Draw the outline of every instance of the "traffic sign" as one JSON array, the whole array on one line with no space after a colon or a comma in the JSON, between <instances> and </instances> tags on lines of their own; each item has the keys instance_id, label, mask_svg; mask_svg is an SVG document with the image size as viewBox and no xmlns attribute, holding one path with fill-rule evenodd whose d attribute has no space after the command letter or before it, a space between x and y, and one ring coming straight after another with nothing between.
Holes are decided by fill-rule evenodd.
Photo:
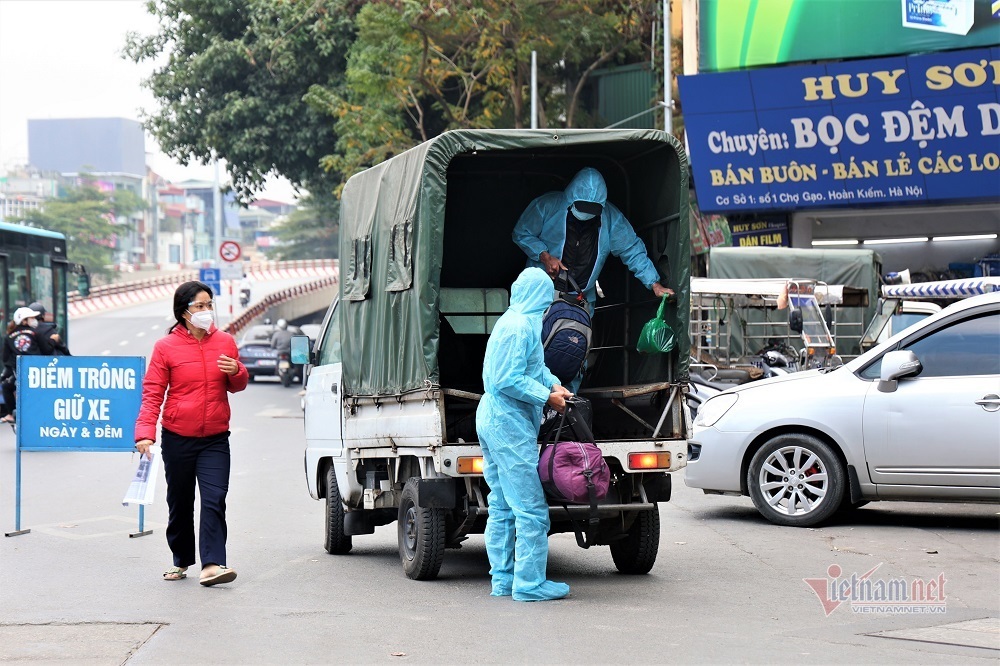
<instances>
[{"instance_id":1,"label":"traffic sign","mask_svg":"<svg viewBox=\"0 0 1000 666\"><path fill-rule=\"evenodd\" d=\"M224 262L220 267L220 276L222 280L239 280L243 278L244 274L244 269L241 262L236 263Z\"/></svg>"},{"instance_id":2,"label":"traffic sign","mask_svg":"<svg viewBox=\"0 0 1000 666\"><path fill-rule=\"evenodd\" d=\"M219 253L222 259L227 262L234 262L240 259L241 255L241 247L236 241L226 240L219 245Z\"/></svg>"},{"instance_id":3,"label":"traffic sign","mask_svg":"<svg viewBox=\"0 0 1000 666\"><path fill-rule=\"evenodd\" d=\"M199 280L209 286L213 291L214 295L218 295L221 290L220 278L221 278L219 269L211 268L201 268L199 272Z\"/></svg>"}]
</instances>

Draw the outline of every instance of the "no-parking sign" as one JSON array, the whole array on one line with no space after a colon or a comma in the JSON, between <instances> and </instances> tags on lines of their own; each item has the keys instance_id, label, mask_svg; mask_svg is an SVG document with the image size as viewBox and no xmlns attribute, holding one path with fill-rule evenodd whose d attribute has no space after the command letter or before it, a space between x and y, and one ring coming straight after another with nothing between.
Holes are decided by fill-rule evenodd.
<instances>
[{"instance_id":1,"label":"no-parking sign","mask_svg":"<svg viewBox=\"0 0 1000 666\"><path fill-rule=\"evenodd\" d=\"M227 262L234 262L239 260L242 254L240 245L236 241L226 240L219 245L219 254L222 259Z\"/></svg>"}]
</instances>

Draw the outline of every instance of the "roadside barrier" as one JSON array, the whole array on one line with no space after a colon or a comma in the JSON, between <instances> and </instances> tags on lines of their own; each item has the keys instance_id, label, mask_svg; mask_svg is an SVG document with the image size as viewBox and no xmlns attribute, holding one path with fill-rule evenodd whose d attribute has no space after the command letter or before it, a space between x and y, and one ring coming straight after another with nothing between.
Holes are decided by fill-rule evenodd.
<instances>
[{"instance_id":1,"label":"roadside barrier","mask_svg":"<svg viewBox=\"0 0 1000 666\"><path fill-rule=\"evenodd\" d=\"M198 279L198 270L187 270L173 274L138 280L134 280L93 287L89 297L81 297L77 291L68 292L69 318L74 318L113 308L161 299L172 295L177 286L187 281ZM328 259L272 262L249 262L244 264L244 271L253 282L261 282L273 280L335 276L339 261Z\"/></svg>"}]
</instances>

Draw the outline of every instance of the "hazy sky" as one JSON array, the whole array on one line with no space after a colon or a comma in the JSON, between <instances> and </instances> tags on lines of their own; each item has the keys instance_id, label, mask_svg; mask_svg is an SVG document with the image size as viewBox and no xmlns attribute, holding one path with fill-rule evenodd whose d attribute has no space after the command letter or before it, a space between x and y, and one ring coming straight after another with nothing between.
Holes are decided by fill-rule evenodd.
<instances>
[{"instance_id":1,"label":"hazy sky","mask_svg":"<svg viewBox=\"0 0 1000 666\"><path fill-rule=\"evenodd\" d=\"M151 64L137 65L121 58L126 33L132 30L146 35L157 31L157 21L145 11L145 0L0 0L0 171L28 162L27 119L47 118L121 117L139 120L140 109L155 109L154 97L139 84L152 70ZM199 165L182 167L161 153L155 141L147 134L146 140L147 162L156 172L175 182L189 178L212 179L212 167ZM287 181L272 180L262 196L291 202L295 194Z\"/></svg>"}]
</instances>

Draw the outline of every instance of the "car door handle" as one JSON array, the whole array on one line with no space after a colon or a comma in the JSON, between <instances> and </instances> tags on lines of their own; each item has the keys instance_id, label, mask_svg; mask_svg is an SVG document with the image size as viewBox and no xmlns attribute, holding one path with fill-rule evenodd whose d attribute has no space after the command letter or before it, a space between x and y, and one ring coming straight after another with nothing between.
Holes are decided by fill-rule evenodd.
<instances>
[{"instance_id":1,"label":"car door handle","mask_svg":"<svg viewBox=\"0 0 1000 666\"><path fill-rule=\"evenodd\" d=\"M332 383L331 388L331 392L333 393L337 393L339 388L338 383Z\"/></svg>"},{"instance_id":2,"label":"car door handle","mask_svg":"<svg viewBox=\"0 0 1000 666\"><path fill-rule=\"evenodd\" d=\"M1000 395L993 394L989 394L974 403L985 408L986 411L992 412L1000 410Z\"/></svg>"}]
</instances>

